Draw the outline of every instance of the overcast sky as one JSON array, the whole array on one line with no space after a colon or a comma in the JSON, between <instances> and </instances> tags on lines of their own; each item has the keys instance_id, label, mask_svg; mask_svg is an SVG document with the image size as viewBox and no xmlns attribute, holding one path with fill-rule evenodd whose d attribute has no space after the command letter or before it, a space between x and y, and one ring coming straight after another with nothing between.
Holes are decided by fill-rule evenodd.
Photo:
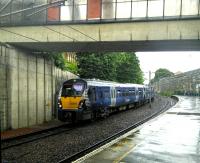
<instances>
[{"instance_id":1,"label":"overcast sky","mask_svg":"<svg viewBox=\"0 0 200 163\"><path fill-rule=\"evenodd\" d=\"M140 66L145 75L145 78L149 79L147 71L148 72L150 71L155 72L157 69L161 68L165 68L175 73L179 71L184 72L200 68L200 52L137 52L136 54L138 57L140 61ZM154 75L152 72L152 77L153 79ZM147 83L147 82L148 81L144 82Z\"/></svg>"}]
</instances>

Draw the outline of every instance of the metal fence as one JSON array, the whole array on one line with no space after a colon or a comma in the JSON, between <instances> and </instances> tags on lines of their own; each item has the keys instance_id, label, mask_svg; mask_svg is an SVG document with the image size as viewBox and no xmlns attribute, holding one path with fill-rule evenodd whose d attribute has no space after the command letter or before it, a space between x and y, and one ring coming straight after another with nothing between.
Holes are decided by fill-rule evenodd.
<instances>
[{"instance_id":1,"label":"metal fence","mask_svg":"<svg viewBox=\"0 0 200 163\"><path fill-rule=\"evenodd\" d=\"M66 1L60 0L0 0L0 20L0 26L25 25L32 25L51 24L74 23L95 23L104 22L127 21L142 21L174 19L183 19L200 18L200 0L68 0Z\"/></svg>"}]
</instances>

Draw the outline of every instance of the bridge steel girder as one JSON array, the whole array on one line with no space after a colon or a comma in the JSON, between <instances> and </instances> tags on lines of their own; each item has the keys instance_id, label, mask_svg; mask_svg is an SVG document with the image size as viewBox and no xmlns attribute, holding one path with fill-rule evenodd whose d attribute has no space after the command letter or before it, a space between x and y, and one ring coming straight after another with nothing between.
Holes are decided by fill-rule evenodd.
<instances>
[{"instance_id":1,"label":"bridge steel girder","mask_svg":"<svg viewBox=\"0 0 200 163\"><path fill-rule=\"evenodd\" d=\"M157 21L137 22L115 23L93 24L59 25L38 26L8 27L0 27L0 42L5 43L24 48L30 49L34 51L104 51L164 51L185 50L183 51L192 50L200 50L200 19L190 20Z\"/></svg>"}]
</instances>

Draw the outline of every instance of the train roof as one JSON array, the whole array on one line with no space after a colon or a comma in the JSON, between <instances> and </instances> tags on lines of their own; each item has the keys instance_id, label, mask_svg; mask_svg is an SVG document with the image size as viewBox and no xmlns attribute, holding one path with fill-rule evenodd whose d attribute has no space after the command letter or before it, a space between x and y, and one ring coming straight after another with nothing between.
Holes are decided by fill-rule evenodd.
<instances>
[{"instance_id":1,"label":"train roof","mask_svg":"<svg viewBox=\"0 0 200 163\"><path fill-rule=\"evenodd\" d=\"M89 86L107 86L112 87L110 86L115 87L135 87L144 88L145 86L140 84L124 83L119 83L110 81L106 81L97 79L84 79L87 83Z\"/></svg>"},{"instance_id":2,"label":"train roof","mask_svg":"<svg viewBox=\"0 0 200 163\"><path fill-rule=\"evenodd\" d=\"M111 81L108 81L96 79L87 79L78 78L74 79L70 79L62 83L65 83L69 81L69 82L72 81L72 82L74 81L81 80L86 82L88 86L100 86L115 87L126 87L128 88L133 87L142 88L146 88L149 86L139 84L127 83L119 83Z\"/></svg>"}]
</instances>

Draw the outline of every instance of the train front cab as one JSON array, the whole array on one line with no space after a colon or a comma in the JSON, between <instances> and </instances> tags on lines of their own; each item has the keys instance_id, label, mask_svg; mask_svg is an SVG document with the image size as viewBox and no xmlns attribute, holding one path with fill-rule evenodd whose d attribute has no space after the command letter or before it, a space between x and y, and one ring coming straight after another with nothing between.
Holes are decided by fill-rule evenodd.
<instances>
[{"instance_id":1,"label":"train front cab","mask_svg":"<svg viewBox=\"0 0 200 163\"><path fill-rule=\"evenodd\" d=\"M59 94L58 101L58 119L62 121L73 121L82 119L83 106L81 105L84 105L83 96L83 94L87 86L87 84L84 80L80 79L73 79L65 82L63 84Z\"/></svg>"}]
</instances>

